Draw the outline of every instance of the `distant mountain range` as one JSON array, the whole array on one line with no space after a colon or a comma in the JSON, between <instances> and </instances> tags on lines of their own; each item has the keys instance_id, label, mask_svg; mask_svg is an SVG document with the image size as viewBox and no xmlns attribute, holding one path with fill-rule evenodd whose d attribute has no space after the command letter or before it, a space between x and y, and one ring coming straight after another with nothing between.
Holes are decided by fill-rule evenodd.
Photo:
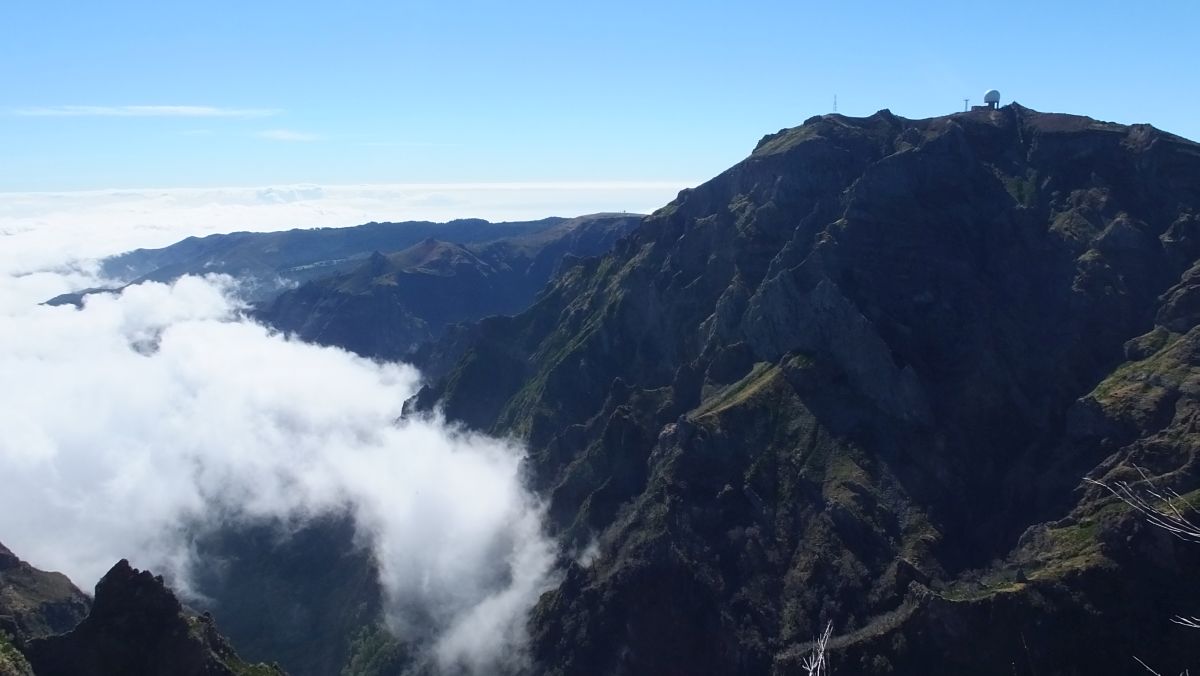
<instances>
[{"instance_id":1,"label":"distant mountain range","mask_svg":"<svg viewBox=\"0 0 1200 676\"><path fill-rule=\"evenodd\" d=\"M302 337L385 359L408 357L425 366L431 382L408 406L410 416L438 408L454 422L526 443L530 481L546 500L550 526L563 544L563 577L530 616L532 673L557 675L704 674L801 674L814 637L830 624L833 674L1018 675L1140 673L1134 655L1171 674L1200 664L1200 640L1171 618L1200 610L1200 545L1174 538L1085 477L1119 480L1193 501L1200 488L1200 145L1144 125L1123 126L1078 116L1040 113L1015 105L921 120L880 112L864 119L828 114L763 138L748 158L647 217L604 216L515 225L501 236L453 237L415 227L412 241L352 246L329 230L271 249L298 233L186 241L175 254L136 252L105 264L128 279L212 268L258 278L287 277L260 298L258 317ZM254 659L277 659L295 674L329 673L339 663L348 676L411 673L402 643L373 622L379 599L368 556L354 552L345 520L310 524L282 554L264 549L265 538L231 532L210 545L235 571L213 597L224 600L232 639ZM272 626L281 590L312 619L302 640Z\"/></svg>"},{"instance_id":2,"label":"distant mountain range","mask_svg":"<svg viewBox=\"0 0 1200 676\"><path fill-rule=\"evenodd\" d=\"M300 230L265 233L244 232L188 238L165 248L136 250L104 260L100 269L106 276L132 283L143 281L169 281L186 274L226 273L244 282L252 300L257 300L299 283L351 270L375 252L395 252L409 247L429 238L466 245L483 243L511 237L531 236L554 228L569 219L548 218L537 221L493 223L480 219L465 219L442 223L415 221L395 223L370 223L355 227Z\"/></svg>"},{"instance_id":3,"label":"distant mountain range","mask_svg":"<svg viewBox=\"0 0 1200 676\"><path fill-rule=\"evenodd\" d=\"M599 214L574 218L550 218L529 222L492 223L478 219L438 222L371 223L354 227L263 233L244 232L187 239L162 249L136 250L101 261L103 275L132 285L148 281L169 282L185 275L226 274L238 280L238 292L257 307L252 314L260 321L311 342L342 347L363 355L388 359L408 358L421 343L441 337L450 325L524 310L559 268L562 261L605 253L618 239L632 231L644 216L633 214ZM120 290L120 286L65 294L47 301L50 305L80 304L86 295Z\"/></svg>"}]
</instances>

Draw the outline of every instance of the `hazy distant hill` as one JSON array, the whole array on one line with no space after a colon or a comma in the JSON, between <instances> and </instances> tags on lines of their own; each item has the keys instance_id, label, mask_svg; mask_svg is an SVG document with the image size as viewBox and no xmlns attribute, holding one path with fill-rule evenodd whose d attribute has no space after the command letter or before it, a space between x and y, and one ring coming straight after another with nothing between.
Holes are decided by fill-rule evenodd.
<instances>
[{"instance_id":1,"label":"hazy distant hill","mask_svg":"<svg viewBox=\"0 0 1200 676\"><path fill-rule=\"evenodd\" d=\"M304 229L265 233L243 232L191 237L161 249L139 249L105 259L100 266L104 276L127 283L146 281L170 281L187 274L196 275L222 273L238 278L247 299L253 301L266 300L302 282L353 269L374 252L396 252L431 237L460 244L481 243L509 237L533 235L554 228L569 219L547 218L538 221L493 223L480 219L464 219L441 223L421 221L392 223L369 223L353 227ZM50 304L77 303L82 294L67 294L52 300Z\"/></svg>"}]
</instances>

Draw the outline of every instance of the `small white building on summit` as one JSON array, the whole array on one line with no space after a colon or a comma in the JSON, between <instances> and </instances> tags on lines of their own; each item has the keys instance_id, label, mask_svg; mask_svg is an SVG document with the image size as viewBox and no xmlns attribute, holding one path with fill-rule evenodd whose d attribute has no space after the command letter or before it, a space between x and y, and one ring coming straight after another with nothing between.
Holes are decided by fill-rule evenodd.
<instances>
[{"instance_id":1,"label":"small white building on summit","mask_svg":"<svg viewBox=\"0 0 1200 676\"><path fill-rule=\"evenodd\" d=\"M984 105L980 106L969 106L969 111L976 111L995 110L999 108L1001 97L1000 92L995 89L991 89L984 93ZM969 104L969 99L964 100Z\"/></svg>"}]
</instances>

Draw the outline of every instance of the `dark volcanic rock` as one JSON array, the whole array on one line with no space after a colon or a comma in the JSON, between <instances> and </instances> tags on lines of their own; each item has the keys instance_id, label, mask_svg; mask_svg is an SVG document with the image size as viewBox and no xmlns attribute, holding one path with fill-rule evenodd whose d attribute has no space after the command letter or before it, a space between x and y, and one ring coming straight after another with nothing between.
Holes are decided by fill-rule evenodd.
<instances>
[{"instance_id":1,"label":"dark volcanic rock","mask_svg":"<svg viewBox=\"0 0 1200 676\"><path fill-rule=\"evenodd\" d=\"M709 673L795 673L812 637L830 620L836 629L831 648L848 673L1004 674L1093 673L1136 667L1130 655L1156 655L1163 670L1200 662L1200 644L1167 625L1185 598L1200 599L1196 546L1162 538L1098 490L1080 488L1084 473L1122 475L1134 461L1183 495L1200 488L1196 428L1197 219L1200 208L1200 146L1144 125L1123 126L1075 116L1040 113L1016 106L913 121L883 111L865 119L828 114L763 139L749 158L655 213L606 257L583 262L560 275L526 313L483 321L442 354L462 353L456 365L415 401L474 427L527 440L532 477L547 496L555 530L575 547L596 542L600 555L542 598L530 624L540 670L557 674Z\"/></svg>"},{"instance_id":2,"label":"dark volcanic rock","mask_svg":"<svg viewBox=\"0 0 1200 676\"><path fill-rule=\"evenodd\" d=\"M131 568L123 559L109 571L96 586L95 601L89 615L70 633L30 641L25 652L37 676L108 676L119 674L134 676L233 676L241 674L283 674L279 670L263 665L245 665L216 630L211 617L188 617L175 597L158 576Z\"/></svg>"}]
</instances>

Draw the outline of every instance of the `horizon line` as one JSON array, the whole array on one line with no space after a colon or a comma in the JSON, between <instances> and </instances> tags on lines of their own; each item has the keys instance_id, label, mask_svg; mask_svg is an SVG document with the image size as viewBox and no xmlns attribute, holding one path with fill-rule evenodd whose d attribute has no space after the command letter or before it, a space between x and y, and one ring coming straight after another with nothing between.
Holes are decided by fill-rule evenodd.
<instances>
[{"instance_id":1,"label":"horizon line","mask_svg":"<svg viewBox=\"0 0 1200 676\"><path fill-rule=\"evenodd\" d=\"M23 196L74 195L111 195L115 193L165 192L194 193L221 191L277 189L308 189L317 188L334 190L373 189L445 190L449 189L479 191L486 190L597 190L620 189L660 189L699 185L702 181L692 180L679 180L629 181L625 180L556 181L475 181L453 182L401 182L321 183L307 182L246 185L225 185L205 187L185 186L164 187L158 186L89 188L72 190L0 190L0 197Z\"/></svg>"}]
</instances>

